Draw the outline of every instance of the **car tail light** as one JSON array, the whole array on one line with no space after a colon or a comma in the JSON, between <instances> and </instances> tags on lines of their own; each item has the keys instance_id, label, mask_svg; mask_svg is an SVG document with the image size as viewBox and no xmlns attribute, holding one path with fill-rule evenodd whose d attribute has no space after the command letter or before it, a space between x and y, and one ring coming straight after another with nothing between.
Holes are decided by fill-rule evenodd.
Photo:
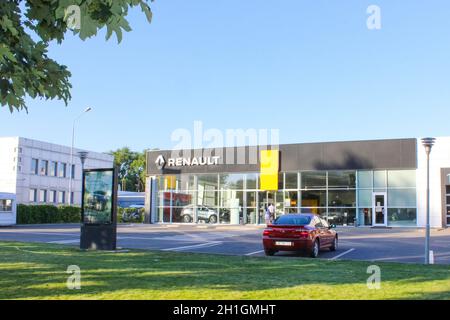
<instances>
[{"instance_id":1,"label":"car tail light","mask_svg":"<svg viewBox=\"0 0 450 320\"><path fill-rule=\"evenodd\" d=\"M304 229L298 229L297 231L296 229L296 233L301 239L305 239L309 238L309 232Z\"/></svg>"},{"instance_id":2,"label":"car tail light","mask_svg":"<svg viewBox=\"0 0 450 320\"><path fill-rule=\"evenodd\" d=\"M273 231L273 229L265 229L263 233L263 236L270 236Z\"/></svg>"}]
</instances>

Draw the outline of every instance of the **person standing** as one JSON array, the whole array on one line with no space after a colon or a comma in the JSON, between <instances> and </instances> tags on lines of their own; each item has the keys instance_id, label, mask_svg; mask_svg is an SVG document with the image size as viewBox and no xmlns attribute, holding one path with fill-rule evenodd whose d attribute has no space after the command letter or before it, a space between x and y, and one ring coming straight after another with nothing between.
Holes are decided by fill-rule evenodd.
<instances>
[{"instance_id":1,"label":"person standing","mask_svg":"<svg viewBox=\"0 0 450 320\"><path fill-rule=\"evenodd\" d=\"M268 205L266 208L265 217L265 219L266 225L270 225L271 223L271 217L269 207Z\"/></svg>"},{"instance_id":2,"label":"person standing","mask_svg":"<svg viewBox=\"0 0 450 320\"><path fill-rule=\"evenodd\" d=\"M275 206L272 204L270 204L268 208L268 210L270 218L270 223L272 223L275 219Z\"/></svg>"}]
</instances>

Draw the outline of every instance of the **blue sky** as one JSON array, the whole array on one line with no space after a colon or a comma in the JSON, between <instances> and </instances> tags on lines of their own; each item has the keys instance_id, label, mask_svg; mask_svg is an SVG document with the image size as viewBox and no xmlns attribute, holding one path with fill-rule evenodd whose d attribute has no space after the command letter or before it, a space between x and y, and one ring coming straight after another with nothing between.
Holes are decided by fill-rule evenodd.
<instances>
[{"instance_id":1,"label":"blue sky","mask_svg":"<svg viewBox=\"0 0 450 320\"><path fill-rule=\"evenodd\" d=\"M274 2L255 0L158 0L153 3L154 21L149 25L140 10L131 11L129 18L133 31L124 35L122 43L118 45L116 40L105 41L103 31L96 37L84 42L69 34L62 45L51 45L49 56L68 66L72 73L73 97L67 108L61 101L28 100L29 113L9 113L6 108L1 108L0 136L17 135L62 144L70 144L72 120L88 105L95 109L78 121L76 147L105 152L125 145L139 151L148 148L172 148L171 133L178 128L192 129L194 120L203 121L204 129L267 128L280 129L280 143L391 138L449 135L450 97L450 2L445 0L373 0L369 1L359 0L285 0ZM368 30L366 8L372 4L380 5L382 16L382 30Z\"/></svg>"}]
</instances>

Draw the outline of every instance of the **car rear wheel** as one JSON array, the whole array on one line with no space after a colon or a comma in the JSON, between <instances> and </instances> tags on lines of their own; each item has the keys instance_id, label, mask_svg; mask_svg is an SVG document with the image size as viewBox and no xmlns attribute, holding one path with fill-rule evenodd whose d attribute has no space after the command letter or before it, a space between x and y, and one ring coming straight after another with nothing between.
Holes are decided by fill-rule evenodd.
<instances>
[{"instance_id":1,"label":"car rear wheel","mask_svg":"<svg viewBox=\"0 0 450 320\"><path fill-rule=\"evenodd\" d=\"M330 251L333 251L331 252L337 251L338 247L338 237L335 237L333 241L333 243L331 247L330 246Z\"/></svg>"},{"instance_id":2,"label":"car rear wheel","mask_svg":"<svg viewBox=\"0 0 450 320\"><path fill-rule=\"evenodd\" d=\"M319 240L315 240L310 256L313 258L317 258L319 254L320 250L320 245Z\"/></svg>"},{"instance_id":3,"label":"car rear wheel","mask_svg":"<svg viewBox=\"0 0 450 320\"><path fill-rule=\"evenodd\" d=\"M265 250L265 255L268 256L274 256L276 252L275 250Z\"/></svg>"},{"instance_id":4,"label":"car rear wheel","mask_svg":"<svg viewBox=\"0 0 450 320\"><path fill-rule=\"evenodd\" d=\"M184 223L188 223L192 222L192 220L190 216L188 215L184 215L183 217L183 221Z\"/></svg>"}]
</instances>

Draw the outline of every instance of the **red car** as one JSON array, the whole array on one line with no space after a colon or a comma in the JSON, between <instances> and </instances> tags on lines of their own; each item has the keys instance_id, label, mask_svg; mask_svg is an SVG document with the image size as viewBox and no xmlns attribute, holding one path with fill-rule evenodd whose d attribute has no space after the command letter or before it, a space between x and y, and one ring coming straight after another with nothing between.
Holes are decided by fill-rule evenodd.
<instances>
[{"instance_id":1,"label":"red car","mask_svg":"<svg viewBox=\"0 0 450 320\"><path fill-rule=\"evenodd\" d=\"M334 229L335 225L329 225L327 221L314 214L290 214L281 216L271 225L264 230L263 237L263 243L265 252L267 256L271 256L280 251L286 251L305 252L313 258L317 258L319 254L320 250L327 248L332 251L336 251L338 247L338 234Z\"/></svg>"}]
</instances>

